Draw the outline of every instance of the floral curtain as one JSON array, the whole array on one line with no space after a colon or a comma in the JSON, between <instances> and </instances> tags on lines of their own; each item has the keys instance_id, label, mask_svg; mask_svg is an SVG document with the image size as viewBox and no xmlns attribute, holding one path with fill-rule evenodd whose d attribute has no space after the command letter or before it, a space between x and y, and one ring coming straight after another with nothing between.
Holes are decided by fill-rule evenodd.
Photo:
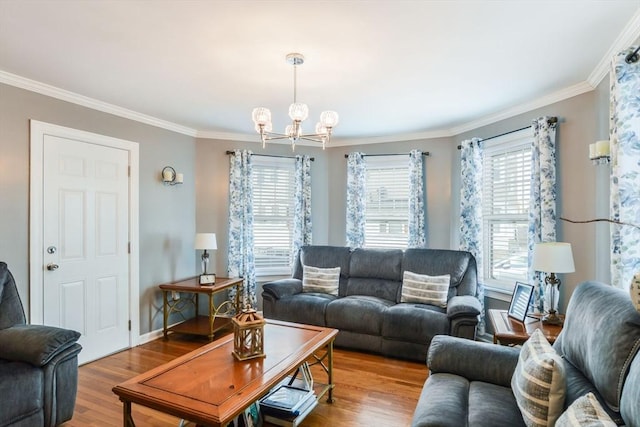
<instances>
[{"instance_id":1,"label":"floral curtain","mask_svg":"<svg viewBox=\"0 0 640 427\"><path fill-rule=\"evenodd\" d=\"M424 186L424 168L423 153L418 150L411 150L409 157L409 207L408 230L408 248L422 248L426 247L426 228L425 224L426 220Z\"/></svg>"},{"instance_id":2,"label":"floral curtain","mask_svg":"<svg viewBox=\"0 0 640 427\"><path fill-rule=\"evenodd\" d=\"M483 229L482 206L483 171L483 144L481 139L476 138L461 142L461 169L460 244L460 250L468 251L475 257L477 265L478 284L476 295L481 305L481 315L477 333L482 336L485 332L485 324L483 271Z\"/></svg>"},{"instance_id":3,"label":"floral curtain","mask_svg":"<svg viewBox=\"0 0 640 427\"><path fill-rule=\"evenodd\" d=\"M347 166L347 184L346 229L346 245L353 248L359 248L364 246L365 236L366 178L366 165L363 153L353 152L348 155Z\"/></svg>"},{"instance_id":4,"label":"floral curtain","mask_svg":"<svg viewBox=\"0 0 640 427\"><path fill-rule=\"evenodd\" d=\"M311 176L310 172L311 166L311 160L309 156L305 155L297 155L295 158L295 196L294 205L293 228L292 256L291 265L298 259L298 253L301 246L312 244L311 196Z\"/></svg>"},{"instance_id":5,"label":"floral curtain","mask_svg":"<svg viewBox=\"0 0 640 427\"><path fill-rule=\"evenodd\" d=\"M532 268L533 248L535 243L556 241L556 132L557 122L549 117L545 116L534 120L532 126L534 137L532 148L532 166L531 173L532 177L530 197L528 239L528 281L536 286L534 305L542 312L543 311L544 291L539 282L539 276Z\"/></svg>"},{"instance_id":6,"label":"floral curtain","mask_svg":"<svg viewBox=\"0 0 640 427\"><path fill-rule=\"evenodd\" d=\"M243 307L257 307L255 269L253 231L252 188L252 152L245 150L236 150L230 157L229 199L229 226L228 273L229 277L244 277L241 301ZM230 300L235 299L235 287L230 290Z\"/></svg>"},{"instance_id":7,"label":"floral curtain","mask_svg":"<svg viewBox=\"0 0 640 427\"><path fill-rule=\"evenodd\" d=\"M610 133L611 155L610 211L612 220L634 224L640 224L640 98L640 61L627 63L625 57L637 47L632 47L627 51L618 53L613 59L610 75ZM611 225L611 281L614 286L628 289L635 274L640 272L640 229L630 226Z\"/></svg>"}]
</instances>

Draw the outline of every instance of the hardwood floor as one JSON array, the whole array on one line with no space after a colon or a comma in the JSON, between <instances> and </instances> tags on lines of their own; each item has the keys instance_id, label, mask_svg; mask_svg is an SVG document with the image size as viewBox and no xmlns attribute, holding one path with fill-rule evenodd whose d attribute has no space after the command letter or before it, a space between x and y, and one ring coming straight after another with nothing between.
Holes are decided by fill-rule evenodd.
<instances>
[{"instance_id":1,"label":"hardwood floor","mask_svg":"<svg viewBox=\"0 0 640 427\"><path fill-rule=\"evenodd\" d=\"M425 363L409 362L335 348L334 355L334 403L328 404L324 399L302 423L301 427L338 426L376 426L399 427L409 425L423 385L428 373ZM79 387L73 419L63 425L64 427L97 426L122 426L122 404L111 390L113 386L195 349L207 342L184 335L171 335L169 342L159 339L129 350L118 353L79 367ZM133 417L138 427L175 427L180 422L177 418L134 404ZM314 367L314 377L323 378L323 374Z\"/></svg>"}]
</instances>

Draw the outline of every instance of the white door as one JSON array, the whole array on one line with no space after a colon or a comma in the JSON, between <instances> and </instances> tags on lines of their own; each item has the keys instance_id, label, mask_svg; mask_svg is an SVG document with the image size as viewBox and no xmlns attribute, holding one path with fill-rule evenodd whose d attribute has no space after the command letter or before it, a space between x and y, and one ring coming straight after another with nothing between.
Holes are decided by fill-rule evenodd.
<instances>
[{"instance_id":1,"label":"white door","mask_svg":"<svg viewBox=\"0 0 640 427\"><path fill-rule=\"evenodd\" d=\"M43 162L43 258L45 266L43 280L43 324L78 330L82 335L79 342L84 348L79 356L79 363L88 362L130 346L129 333L129 153L125 150L44 134Z\"/></svg>"}]
</instances>

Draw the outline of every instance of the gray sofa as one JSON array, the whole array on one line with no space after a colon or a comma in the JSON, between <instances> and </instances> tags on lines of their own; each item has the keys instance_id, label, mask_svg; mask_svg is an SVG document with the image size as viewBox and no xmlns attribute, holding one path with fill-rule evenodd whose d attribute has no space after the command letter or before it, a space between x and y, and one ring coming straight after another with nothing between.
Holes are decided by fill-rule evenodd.
<instances>
[{"instance_id":1,"label":"gray sofa","mask_svg":"<svg viewBox=\"0 0 640 427\"><path fill-rule=\"evenodd\" d=\"M74 410L77 389L78 367L77 356L82 347L77 342L80 334L75 331L45 326L25 324L26 319L14 280L5 263L0 261L0 427L13 426L17 427L56 426L72 418Z\"/></svg>"},{"instance_id":2,"label":"gray sofa","mask_svg":"<svg viewBox=\"0 0 640 427\"><path fill-rule=\"evenodd\" d=\"M640 315L634 308L626 292L598 282L585 282L577 287L569 302L564 328L554 346L555 351L563 357L566 376L566 387L565 409L578 398L592 391L616 424L632 427L640 427L640 357L638 353L640 346ZM518 360L519 348L506 347L443 336L438 336L432 341L427 360L430 371L414 414L412 427L439 426L516 427L525 425L510 386L513 373Z\"/></svg>"},{"instance_id":3,"label":"gray sofa","mask_svg":"<svg viewBox=\"0 0 640 427\"><path fill-rule=\"evenodd\" d=\"M340 330L335 342L340 347L368 351L395 357L423 361L432 338L440 333L474 339L481 307L475 295L477 284L476 262L471 253L460 251L423 249L393 250L367 249L351 249L347 247L325 246L305 246L301 249L291 278L274 281L263 285L263 310L266 318L331 327ZM435 276L449 273L451 277L446 308L425 304L401 303L402 281L404 271ZM321 293L302 292L303 265L325 268L340 267L339 290L337 296Z\"/></svg>"}]
</instances>

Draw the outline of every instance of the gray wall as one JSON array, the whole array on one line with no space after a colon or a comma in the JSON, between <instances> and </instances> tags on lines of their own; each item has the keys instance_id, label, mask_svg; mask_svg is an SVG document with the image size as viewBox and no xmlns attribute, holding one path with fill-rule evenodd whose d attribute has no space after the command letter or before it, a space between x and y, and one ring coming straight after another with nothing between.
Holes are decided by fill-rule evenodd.
<instances>
[{"instance_id":1,"label":"gray wall","mask_svg":"<svg viewBox=\"0 0 640 427\"><path fill-rule=\"evenodd\" d=\"M26 311L29 306L29 247L29 120L33 119L139 143L140 155L140 217L140 329L143 334L162 327L161 296L157 289L158 284L194 275L195 253L193 246L195 227L195 139L191 137L97 111L0 83L0 260L6 261L15 278ZM164 187L159 178L161 168L169 164L185 175L185 185L171 187Z\"/></svg>"}]
</instances>

